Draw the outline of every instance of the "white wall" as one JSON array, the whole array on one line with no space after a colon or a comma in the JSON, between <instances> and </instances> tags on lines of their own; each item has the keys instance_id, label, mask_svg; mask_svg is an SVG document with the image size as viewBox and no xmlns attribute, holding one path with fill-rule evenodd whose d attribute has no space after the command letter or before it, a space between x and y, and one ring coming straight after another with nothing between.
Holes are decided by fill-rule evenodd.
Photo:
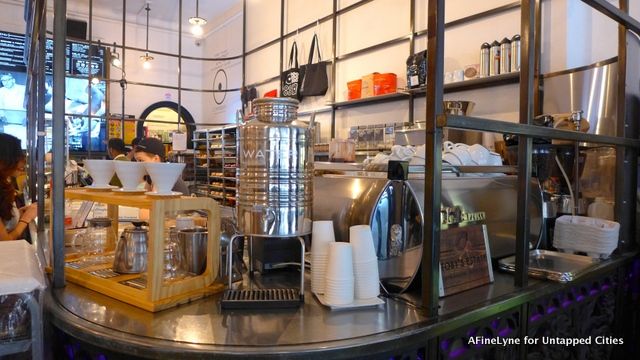
<instances>
[{"instance_id":1,"label":"white wall","mask_svg":"<svg viewBox=\"0 0 640 360\"><path fill-rule=\"evenodd\" d=\"M168 100L178 102L178 90L135 85L135 82L156 84L161 86L178 87L178 58L155 54L151 54L154 58L151 69L144 70L139 59L144 52L127 50L124 60L125 64L126 78L129 83L125 95L125 104L124 113L139 116L150 105L156 102ZM183 23L182 54L188 56L213 58L211 57L241 55L242 49L242 5L237 6L218 18L209 20L220 24L201 40L189 34L187 25ZM212 89L214 76L218 68L226 67L229 74L229 87L238 88L242 82L242 61L220 62L182 59L181 87L195 89ZM178 13L173 20L164 14L164 20L155 19L152 6L149 35L149 49L169 53L177 54L179 49L178 30ZM197 123L230 121L229 112L216 117L212 115L217 112L212 93L181 91L181 103L193 116ZM122 43L122 21L94 15L92 19L92 39L107 45ZM0 0L0 30L24 33L23 7L21 3L9 0ZM125 45L144 49L146 37L146 19L144 13L138 16L127 16ZM110 84L109 99L110 113L122 113L122 93L119 83ZM78 3L74 6L69 6L67 16L71 19L88 21L88 3ZM239 107L239 93L228 93L225 102L234 108ZM49 2L47 25L48 31L53 31L53 3ZM109 65L109 74L112 79L120 79L122 71ZM123 51L117 50L121 57Z\"/></svg>"},{"instance_id":2,"label":"white wall","mask_svg":"<svg viewBox=\"0 0 640 360\"><path fill-rule=\"evenodd\" d=\"M617 25L579 0L543 0L542 45L541 69L543 73L586 65L617 55ZM417 32L427 28L427 0L376 0L338 17L336 50L338 56L385 41L409 35L410 29L409 17L410 1L414 1L416 10L415 24ZM479 49L481 44L520 33L520 8L450 28L445 31L445 72L452 71L479 62ZM405 61L409 53L409 40L398 44L336 62L336 101L346 100L346 83L373 71L397 73L399 86L405 86ZM513 84L478 90L446 94L445 99L472 100L477 104L472 115L508 121L518 121L518 84ZM336 137L346 137L349 126L408 121L408 101L397 101L388 103L336 111ZM249 0L247 4L247 35L248 49L254 48L276 38L280 30L280 8L277 0ZM285 0L285 34L331 13L332 0L305 1L301 0ZM247 62L247 83L258 82L278 74L278 44L248 57ZM513 0L446 0L445 18L447 22L511 3ZM331 55L332 25L330 21L315 29L303 32L285 41L283 54L287 60L292 40L296 40L300 50L299 61L305 62L313 31L320 35L323 54ZM301 105L302 111L324 108L331 97L329 93L325 97L304 99ZM425 99L415 101L415 120L425 120ZM416 52L426 48L426 36L416 37ZM631 16L640 17L640 6L631 3ZM358 2L357 0L339 0L338 9ZM322 128L323 140L328 140L330 123ZM265 89L278 87L277 81L261 87ZM321 121L331 122L324 113Z\"/></svg>"},{"instance_id":3,"label":"white wall","mask_svg":"<svg viewBox=\"0 0 640 360\"><path fill-rule=\"evenodd\" d=\"M202 46L204 58L224 58L242 55L242 25L243 19L241 3L239 6L232 9L215 20L216 24L214 29L204 37ZM232 60L216 61L206 60L202 62L201 88L208 90L218 89L218 87L229 89L239 89L242 85L242 58ZM225 93L203 93L201 97L203 116L201 123L206 124L234 123L236 110L242 107L239 90ZM211 125L202 125L206 127Z\"/></svg>"}]
</instances>

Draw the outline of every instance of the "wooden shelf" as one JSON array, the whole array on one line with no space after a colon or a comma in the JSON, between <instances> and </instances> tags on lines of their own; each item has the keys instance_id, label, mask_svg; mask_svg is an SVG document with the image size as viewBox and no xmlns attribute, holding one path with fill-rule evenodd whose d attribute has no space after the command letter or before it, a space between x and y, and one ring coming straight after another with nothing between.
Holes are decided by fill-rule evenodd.
<instances>
[{"instance_id":1,"label":"wooden shelf","mask_svg":"<svg viewBox=\"0 0 640 360\"><path fill-rule=\"evenodd\" d=\"M121 205L146 209L151 209L154 200L146 195L132 194L121 193L110 191L93 191L86 188L79 188L77 189L65 189L65 196L67 200L77 200L92 201L102 203L109 205Z\"/></svg>"},{"instance_id":2,"label":"wooden shelf","mask_svg":"<svg viewBox=\"0 0 640 360\"><path fill-rule=\"evenodd\" d=\"M110 191L106 192L87 191L86 189L66 189L65 194L66 198L104 203L108 205L107 210L108 216L113 219L118 219L118 206L131 206L150 210L147 255L147 271L140 274L119 274L106 278L92 272L96 270L106 270L111 268L113 262L105 262L80 269L65 266L65 274L70 281L148 311L155 312L200 298L224 290L224 285L216 281L219 267L220 209L218 204L211 199L204 197L151 198L145 195L124 195ZM166 214L181 210L205 210L208 214L207 224L208 230L206 268L202 274L168 282L164 281L164 265L165 221ZM133 279L144 281L144 287L140 288L127 285L126 281ZM107 244L115 244L115 239L107 238Z\"/></svg>"}]
</instances>

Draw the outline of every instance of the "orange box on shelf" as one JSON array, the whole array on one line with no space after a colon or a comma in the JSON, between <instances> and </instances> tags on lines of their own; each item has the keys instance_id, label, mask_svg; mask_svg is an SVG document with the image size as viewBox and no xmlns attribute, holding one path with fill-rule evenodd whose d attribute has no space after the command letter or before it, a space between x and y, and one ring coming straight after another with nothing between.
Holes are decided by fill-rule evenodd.
<instances>
[{"instance_id":1,"label":"orange box on shelf","mask_svg":"<svg viewBox=\"0 0 640 360\"><path fill-rule=\"evenodd\" d=\"M361 90L361 97L364 98L374 96L374 78L377 73L374 73L363 76L361 80L362 81Z\"/></svg>"},{"instance_id":2,"label":"orange box on shelf","mask_svg":"<svg viewBox=\"0 0 640 360\"><path fill-rule=\"evenodd\" d=\"M373 95L375 96L393 93L397 92L397 75L393 73L384 73L382 74L374 73L373 78Z\"/></svg>"},{"instance_id":3,"label":"orange box on shelf","mask_svg":"<svg viewBox=\"0 0 640 360\"><path fill-rule=\"evenodd\" d=\"M358 79L358 80L349 81L347 84L348 90L348 94L347 99L350 100L360 99L361 98L362 88L362 79Z\"/></svg>"}]
</instances>

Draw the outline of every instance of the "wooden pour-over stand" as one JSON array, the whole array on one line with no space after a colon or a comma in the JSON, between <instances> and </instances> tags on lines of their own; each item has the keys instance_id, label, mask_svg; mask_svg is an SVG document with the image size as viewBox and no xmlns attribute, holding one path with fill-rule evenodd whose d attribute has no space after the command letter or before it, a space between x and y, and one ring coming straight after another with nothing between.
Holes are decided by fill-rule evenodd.
<instances>
[{"instance_id":1,"label":"wooden pour-over stand","mask_svg":"<svg viewBox=\"0 0 640 360\"><path fill-rule=\"evenodd\" d=\"M118 222L118 206L126 206L150 210L147 262L147 272L142 274L111 274L111 277L97 276L96 271L109 273L112 263L99 264L80 269L69 267L68 260L65 269L66 277L69 281L151 312L158 311L210 295L224 290L224 283L214 281L218 277L220 253L219 243L220 235L220 207L213 199L201 197L183 197L167 199L153 198L143 195L120 194L113 192L94 192L83 189L66 189L65 194L66 199L90 201L108 204L108 217ZM163 279L165 234L164 221L166 213L182 210L205 210L208 214L207 225L208 231L206 269L203 274L165 282ZM132 280L141 279L146 275L146 283L137 288L127 284ZM115 244L115 239L107 239L108 243Z\"/></svg>"}]
</instances>

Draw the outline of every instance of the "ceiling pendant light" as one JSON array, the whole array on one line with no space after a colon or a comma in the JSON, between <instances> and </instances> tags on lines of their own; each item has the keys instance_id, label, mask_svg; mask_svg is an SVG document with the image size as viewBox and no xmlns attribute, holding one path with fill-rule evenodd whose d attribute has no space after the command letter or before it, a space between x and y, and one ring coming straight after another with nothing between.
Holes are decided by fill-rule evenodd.
<instances>
[{"instance_id":1,"label":"ceiling pendant light","mask_svg":"<svg viewBox=\"0 0 640 360\"><path fill-rule=\"evenodd\" d=\"M116 67L117 68L121 68L122 64L119 53L116 50L116 44L115 41L112 50L110 54L111 62L112 66Z\"/></svg>"},{"instance_id":2,"label":"ceiling pendant light","mask_svg":"<svg viewBox=\"0 0 640 360\"><path fill-rule=\"evenodd\" d=\"M141 56L140 60L144 63L142 64L144 69L150 69L151 67L151 62L154 58L150 56L148 51L149 47L149 17L150 7L148 1L145 8L146 12L146 42L145 55Z\"/></svg>"},{"instance_id":3,"label":"ceiling pendant light","mask_svg":"<svg viewBox=\"0 0 640 360\"><path fill-rule=\"evenodd\" d=\"M190 17L188 21L192 25L191 28L191 33L196 36L202 36L204 31L203 26L207 24L207 20L201 17L199 17L199 0L196 0L196 14L194 17Z\"/></svg>"}]
</instances>

